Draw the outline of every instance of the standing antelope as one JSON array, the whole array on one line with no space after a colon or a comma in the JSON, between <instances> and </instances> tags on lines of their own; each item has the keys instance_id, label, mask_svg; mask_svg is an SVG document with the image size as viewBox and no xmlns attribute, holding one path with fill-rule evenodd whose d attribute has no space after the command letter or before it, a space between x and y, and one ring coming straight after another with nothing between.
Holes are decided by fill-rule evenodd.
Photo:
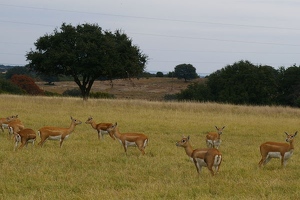
<instances>
[{"instance_id":1,"label":"standing antelope","mask_svg":"<svg viewBox=\"0 0 300 200\"><path fill-rule=\"evenodd\" d=\"M8 128L9 138L20 131L24 129L24 126L21 120L19 119L16 119L12 120L12 121L8 123Z\"/></svg>"},{"instance_id":2,"label":"standing antelope","mask_svg":"<svg viewBox=\"0 0 300 200\"><path fill-rule=\"evenodd\" d=\"M2 131L3 132L4 132L4 128L7 128L8 127L8 123L12 121L13 121L13 120L18 118L18 115L13 116L15 115L11 116L9 116L5 118L0 118L0 127Z\"/></svg>"},{"instance_id":3,"label":"standing antelope","mask_svg":"<svg viewBox=\"0 0 300 200\"><path fill-rule=\"evenodd\" d=\"M294 138L297 134L297 130L294 134L295 135L291 135L285 132L286 136L286 142L288 142L289 143L270 142L266 142L260 145L260 151L262 158L259 163L259 167L263 166L261 165L266 165L271 159L272 158L279 158L281 161L281 166L284 167L286 166L287 162L288 159L292 156L294 149L293 140L294 142Z\"/></svg>"},{"instance_id":4,"label":"standing antelope","mask_svg":"<svg viewBox=\"0 0 300 200\"><path fill-rule=\"evenodd\" d=\"M69 128L53 127L42 127L42 128L38 130L38 135L40 136L41 140L38 144L42 147L44 143L47 139L52 140L60 140L60 148L65 138L66 140L75 128L75 126L82 123L82 122L78 120L71 117L71 124Z\"/></svg>"},{"instance_id":5,"label":"standing antelope","mask_svg":"<svg viewBox=\"0 0 300 200\"><path fill-rule=\"evenodd\" d=\"M216 125L215 127L217 130L217 132L211 132L207 133L206 138L206 143L208 148L216 148L218 149L221 143L220 134L221 136L223 129L224 131L225 126L221 127L223 128L218 128Z\"/></svg>"},{"instance_id":6,"label":"standing antelope","mask_svg":"<svg viewBox=\"0 0 300 200\"><path fill-rule=\"evenodd\" d=\"M85 123L87 124L91 124L92 128L93 128L97 131L98 135L98 139L103 139L103 135L105 134L109 134L112 139L114 139L114 140L116 139L112 135L107 132L107 129L114 124L110 123L100 123L96 124L96 123L93 119L92 117L89 117Z\"/></svg>"},{"instance_id":7,"label":"standing antelope","mask_svg":"<svg viewBox=\"0 0 300 200\"><path fill-rule=\"evenodd\" d=\"M189 136L187 137L183 137L180 141L176 142L176 146L181 147L185 149L187 155L191 158L192 158L197 170L198 174L200 174L202 167L207 167L210 171L213 177L216 173L217 173L220 167L222 160L222 155L217 148L207 148L193 149L189 141L190 137ZM215 170L215 173L213 169L212 169L214 166Z\"/></svg>"},{"instance_id":8,"label":"standing antelope","mask_svg":"<svg viewBox=\"0 0 300 200\"><path fill-rule=\"evenodd\" d=\"M14 149L15 151L17 147L19 142L21 142L21 144L18 149L21 149L26 145L27 148L28 143L32 143L34 146L34 143L36 139L36 134L34 130L27 128L26 128L22 130L17 133L14 134L15 138L15 145Z\"/></svg>"},{"instance_id":9,"label":"standing antelope","mask_svg":"<svg viewBox=\"0 0 300 200\"><path fill-rule=\"evenodd\" d=\"M126 154L127 156L127 150L128 146L137 146L141 152L143 156L145 153L144 149L145 149L148 143L148 138L145 134L141 133L120 133L117 126L117 123L115 123L115 124L107 129L108 132L116 137L123 146Z\"/></svg>"}]
</instances>

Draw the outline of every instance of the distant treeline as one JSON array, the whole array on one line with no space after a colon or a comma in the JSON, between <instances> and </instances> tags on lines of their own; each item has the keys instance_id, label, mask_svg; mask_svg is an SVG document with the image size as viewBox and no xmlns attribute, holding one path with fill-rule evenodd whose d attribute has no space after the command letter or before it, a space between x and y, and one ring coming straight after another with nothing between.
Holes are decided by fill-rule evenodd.
<instances>
[{"instance_id":1,"label":"distant treeline","mask_svg":"<svg viewBox=\"0 0 300 200\"><path fill-rule=\"evenodd\" d=\"M0 64L0 72L3 73L12 68L17 67L15 66L11 66Z\"/></svg>"},{"instance_id":2,"label":"distant treeline","mask_svg":"<svg viewBox=\"0 0 300 200\"><path fill-rule=\"evenodd\" d=\"M209 102L207 101L214 102L249 105L278 105L300 107L300 67L295 65L287 68L281 67L278 69L274 69L273 67L265 65L255 65L248 61L243 61L243 60L230 65L228 65L220 70L218 70L206 77L206 81L203 83L194 83L189 85L187 89L175 95L167 95L166 98L169 99L196 101Z\"/></svg>"}]
</instances>

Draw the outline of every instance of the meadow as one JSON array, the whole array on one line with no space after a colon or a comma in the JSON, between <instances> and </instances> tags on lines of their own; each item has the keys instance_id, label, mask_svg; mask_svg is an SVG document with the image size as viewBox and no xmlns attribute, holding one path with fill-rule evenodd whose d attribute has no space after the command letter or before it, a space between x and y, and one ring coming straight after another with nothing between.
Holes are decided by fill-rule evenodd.
<instances>
[{"instance_id":1,"label":"meadow","mask_svg":"<svg viewBox=\"0 0 300 200\"><path fill-rule=\"evenodd\" d=\"M37 130L44 126L70 127L70 116L82 121L81 125L76 126L75 130L60 149L58 141L47 141L41 149L37 144L40 140L39 136L34 146L29 144L27 148L15 151L13 141L8 138L8 131L0 132L0 160L1 166L0 199L212 199L298 199L300 195L298 187L300 177L298 135L295 139L295 152L283 170L278 159L273 159L262 169L258 169L258 163L261 158L259 150L260 144L266 141L285 142L285 132L292 133L300 130L299 124L300 110L296 108L268 106L242 106L212 103L174 102L167 102L115 99L111 100L99 99L90 99L85 102L79 98L39 97L4 95L0 95L0 103L1 117L18 114L26 128ZM205 136L208 131L214 131L214 126L226 126L221 137L222 143L219 150L223 153L223 161L218 174L212 177L207 168L203 168L202 173L198 176L194 165L185 154L184 149L175 146L176 141L180 140L183 135L190 136L190 140L194 148L206 147ZM96 122L118 122L120 132L142 132L148 135L150 141L146 149L146 154L142 156L137 148L129 148L127 156L119 142L107 136L102 140L98 140L96 131L89 125L84 123L91 115Z\"/></svg>"}]
</instances>

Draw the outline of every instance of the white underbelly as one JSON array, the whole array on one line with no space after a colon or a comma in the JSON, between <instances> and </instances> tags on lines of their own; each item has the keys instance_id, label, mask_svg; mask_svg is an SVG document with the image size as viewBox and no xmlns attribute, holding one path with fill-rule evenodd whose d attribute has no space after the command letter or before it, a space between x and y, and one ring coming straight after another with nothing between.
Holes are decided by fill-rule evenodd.
<instances>
[{"instance_id":1,"label":"white underbelly","mask_svg":"<svg viewBox=\"0 0 300 200\"><path fill-rule=\"evenodd\" d=\"M125 141L125 145L129 147L129 146L133 147L137 146L135 142L133 142Z\"/></svg>"},{"instance_id":2,"label":"white underbelly","mask_svg":"<svg viewBox=\"0 0 300 200\"><path fill-rule=\"evenodd\" d=\"M109 132L104 130L100 130L100 133L103 134L109 134Z\"/></svg>"},{"instance_id":3,"label":"white underbelly","mask_svg":"<svg viewBox=\"0 0 300 200\"><path fill-rule=\"evenodd\" d=\"M27 143L34 143L35 141L35 139L31 139L27 140Z\"/></svg>"},{"instance_id":4,"label":"white underbelly","mask_svg":"<svg viewBox=\"0 0 300 200\"><path fill-rule=\"evenodd\" d=\"M221 140L207 140L206 139L207 143L216 145L217 146L221 144Z\"/></svg>"},{"instance_id":5,"label":"white underbelly","mask_svg":"<svg viewBox=\"0 0 300 200\"><path fill-rule=\"evenodd\" d=\"M213 144L213 141L211 140L206 140L208 143Z\"/></svg>"},{"instance_id":6,"label":"white underbelly","mask_svg":"<svg viewBox=\"0 0 300 200\"><path fill-rule=\"evenodd\" d=\"M268 157L273 158L281 158L282 157L280 153L281 152L269 152L268 155ZM288 159L292 156L293 152L294 151L289 151L290 152L287 152L284 154L284 158L287 159Z\"/></svg>"},{"instance_id":7,"label":"white underbelly","mask_svg":"<svg viewBox=\"0 0 300 200\"><path fill-rule=\"evenodd\" d=\"M8 128L8 124L2 124L2 128L7 129Z\"/></svg>"},{"instance_id":8,"label":"white underbelly","mask_svg":"<svg viewBox=\"0 0 300 200\"><path fill-rule=\"evenodd\" d=\"M130 142L125 140L125 146L130 147L128 146L135 147L137 146L135 142ZM122 144L122 140L119 139L119 141L122 145L123 143Z\"/></svg>"},{"instance_id":9,"label":"white underbelly","mask_svg":"<svg viewBox=\"0 0 300 200\"><path fill-rule=\"evenodd\" d=\"M48 140L61 140L62 136L63 135L58 135L56 136L50 136L49 135ZM64 139L65 140L70 136L68 135L66 135Z\"/></svg>"},{"instance_id":10,"label":"white underbelly","mask_svg":"<svg viewBox=\"0 0 300 200\"><path fill-rule=\"evenodd\" d=\"M286 152L284 155L284 159L288 159L293 155L293 151L288 151L290 152Z\"/></svg>"},{"instance_id":11,"label":"white underbelly","mask_svg":"<svg viewBox=\"0 0 300 200\"><path fill-rule=\"evenodd\" d=\"M56 135L58 136L50 136L49 135L48 140L60 140L61 139L61 135Z\"/></svg>"},{"instance_id":12,"label":"white underbelly","mask_svg":"<svg viewBox=\"0 0 300 200\"><path fill-rule=\"evenodd\" d=\"M207 165L205 161L203 160L205 159L195 158L196 161L199 166L203 166L207 167Z\"/></svg>"}]
</instances>

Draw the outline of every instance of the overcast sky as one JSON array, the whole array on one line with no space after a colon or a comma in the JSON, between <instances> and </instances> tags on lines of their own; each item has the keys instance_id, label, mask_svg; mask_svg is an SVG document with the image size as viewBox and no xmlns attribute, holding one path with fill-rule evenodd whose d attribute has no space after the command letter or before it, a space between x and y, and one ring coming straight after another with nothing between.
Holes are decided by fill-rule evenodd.
<instances>
[{"instance_id":1,"label":"overcast sky","mask_svg":"<svg viewBox=\"0 0 300 200\"><path fill-rule=\"evenodd\" d=\"M132 40L149 58L145 71L153 72L158 71L166 72L173 71L176 65L185 63L193 65L199 74L208 74L240 60L248 60L254 64L270 65L277 69L281 66L288 67L300 64L300 0L184 0L109 0L105 1L101 0L53 0L49 1L33 0L0 0L0 23L1 27L0 36L0 64L9 65L27 65L25 55L30 49L34 49L34 42L46 33L50 34L64 22L74 26L85 23L95 23L106 30L114 31L121 28Z\"/></svg>"}]
</instances>

